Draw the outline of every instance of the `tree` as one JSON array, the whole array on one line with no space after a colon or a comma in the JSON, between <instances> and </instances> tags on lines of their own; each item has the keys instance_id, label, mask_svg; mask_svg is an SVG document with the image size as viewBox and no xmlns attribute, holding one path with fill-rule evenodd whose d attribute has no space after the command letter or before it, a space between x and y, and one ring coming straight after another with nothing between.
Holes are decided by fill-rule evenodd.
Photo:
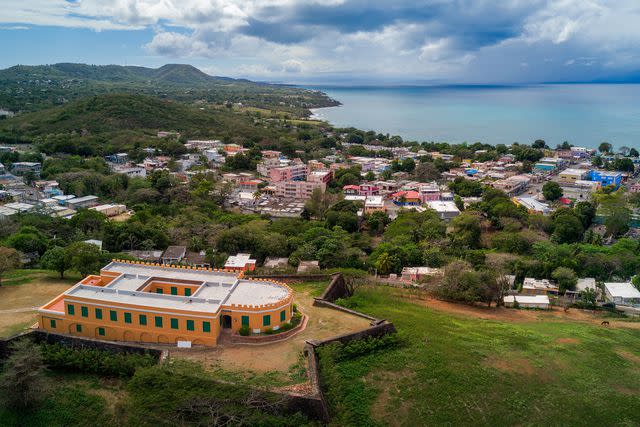
<instances>
[{"instance_id":1,"label":"tree","mask_svg":"<svg viewBox=\"0 0 640 427\"><path fill-rule=\"evenodd\" d=\"M481 234L480 219L475 214L463 212L452 221L453 232L451 233L451 237L453 244L460 248L477 248L479 245L479 241Z\"/></svg>"},{"instance_id":2,"label":"tree","mask_svg":"<svg viewBox=\"0 0 640 427\"><path fill-rule=\"evenodd\" d=\"M596 308L597 293L595 289L591 288L587 288L579 293L581 300L588 306L592 308Z\"/></svg>"},{"instance_id":3,"label":"tree","mask_svg":"<svg viewBox=\"0 0 640 427\"><path fill-rule=\"evenodd\" d=\"M68 251L58 245L46 251L40 261L42 267L46 269L55 271L59 273L61 279L64 278L65 271L71 268L71 261Z\"/></svg>"},{"instance_id":4,"label":"tree","mask_svg":"<svg viewBox=\"0 0 640 427\"><path fill-rule=\"evenodd\" d=\"M592 202L582 201L575 204L574 211L580 219L585 229L588 229L591 225L596 214L596 207Z\"/></svg>"},{"instance_id":5,"label":"tree","mask_svg":"<svg viewBox=\"0 0 640 427\"><path fill-rule=\"evenodd\" d=\"M543 185L542 190L544 196L546 200L550 201L554 201L559 199L563 194L562 189L559 184L553 181L549 181Z\"/></svg>"},{"instance_id":6,"label":"tree","mask_svg":"<svg viewBox=\"0 0 640 427\"><path fill-rule=\"evenodd\" d=\"M573 212L573 211L567 208L556 210L552 218L553 224L553 232L551 238L552 242L560 244L565 243L574 243L579 242L582 240L584 232L584 228L581 221Z\"/></svg>"},{"instance_id":7,"label":"tree","mask_svg":"<svg viewBox=\"0 0 640 427\"><path fill-rule=\"evenodd\" d=\"M632 147L629 151L629 156L637 158L640 157L640 154L637 149L633 148Z\"/></svg>"},{"instance_id":8,"label":"tree","mask_svg":"<svg viewBox=\"0 0 640 427\"><path fill-rule=\"evenodd\" d=\"M420 182L426 182L436 180L440 178L440 172L435 165L431 162L421 162L416 166L414 173L416 179Z\"/></svg>"},{"instance_id":9,"label":"tree","mask_svg":"<svg viewBox=\"0 0 640 427\"><path fill-rule=\"evenodd\" d=\"M101 250L95 245L83 242L77 242L67 247L67 255L70 261L70 266L84 276L86 276L99 270L101 266Z\"/></svg>"},{"instance_id":10,"label":"tree","mask_svg":"<svg viewBox=\"0 0 640 427\"><path fill-rule=\"evenodd\" d=\"M557 283L559 288L559 292L563 294L568 290L573 290L577 283L577 278L575 273L572 269L564 267L558 267L552 272L551 276Z\"/></svg>"},{"instance_id":11,"label":"tree","mask_svg":"<svg viewBox=\"0 0 640 427\"><path fill-rule=\"evenodd\" d=\"M20 254L16 249L4 247L0 247L0 285L1 287L2 276L6 273L20 266L21 261Z\"/></svg>"},{"instance_id":12,"label":"tree","mask_svg":"<svg viewBox=\"0 0 640 427\"><path fill-rule=\"evenodd\" d=\"M601 153L610 153L612 150L612 144L611 144L607 142L603 142L599 145L598 150Z\"/></svg>"},{"instance_id":13,"label":"tree","mask_svg":"<svg viewBox=\"0 0 640 427\"><path fill-rule=\"evenodd\" d=\"M532 145L533 148L539 149L543 149L547 147L546 143L544 140L538 139L537 141L536 139Z\"/></svg>"},{"instance_id":14,"label":"tree","mask_svg":"<svg viewBox=\"0 0 640 427\"><path fill-rule=\"evenodd\" d=\"M0 394L6 406L16 409L23 410L32 406L42 398L45 390L45 380L43 375L45 369L40 348L36 346L30 341L25 338L14 343L11 347L11 353L5 363L5 367L4 371L0 377Z\"/></svg>"}]
</instances>

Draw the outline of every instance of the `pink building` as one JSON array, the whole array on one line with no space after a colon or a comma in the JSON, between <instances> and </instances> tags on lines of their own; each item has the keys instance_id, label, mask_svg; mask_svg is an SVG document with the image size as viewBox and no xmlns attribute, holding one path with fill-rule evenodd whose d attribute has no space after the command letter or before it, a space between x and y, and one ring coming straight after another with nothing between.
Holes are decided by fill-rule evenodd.
<instances>
[{"instance_id":1,"label":"pink building","mask_svg":"<svg viewBox=\"0 0 640 427\"><path fill-rule=\"evenodd\" d=\"M274 183L282 181L299 180L304 180L306 177L308 172L307 167L304 163L300 162L287 166L270 169L269 173L270 181Z\"/></svg>"},{"instance_id":2,"label":"pink building","mask_svg":"<svg viewBox=\"0 0 640 427\"><path fill-rule=\"evenodd\" d=\"M276 190L275 191L275 195L286 199L291 199L306 200L310 198L315 189L320 189L323 193L326 189L326 185L324 182L304 181L280 181L275 183Z\"/></svg>"},{"instance_id":3,"label":"pink building","mask_svg":"<svg viewBox=\"0 0 640 427\"><path fill-rule=\"evenodd\" d=\"M419 186L418 191L419 189L420 196L422 203L426 203L430 201L436 201L440 200L441 195L439 187L435 184L426 184Z\"/></svg>"},{"instance_id":4,"label":"pink building","mask_svg":"<svg viewBox=\"0 0 640 427\"><path fill-rule=\"evenodd\" d=\"M307 177L307 181L314 182L322 182L326 184L330 182L333 176L333 172L329 170L316 170L309 172L309 173Z\"/></svg>"},{"instance_id":5,"label":"pink building","mask_svg":"<svg viewBox=\"0 0 640 427\"><path fill-rule=\"evenodd\" d=\"M377 186L372 184L364 183L366 184L354 185L347 185L343 187L343 193L346 195L351 195L370 196L379 195L381 189Z\"/></svg>"}]
</instances>

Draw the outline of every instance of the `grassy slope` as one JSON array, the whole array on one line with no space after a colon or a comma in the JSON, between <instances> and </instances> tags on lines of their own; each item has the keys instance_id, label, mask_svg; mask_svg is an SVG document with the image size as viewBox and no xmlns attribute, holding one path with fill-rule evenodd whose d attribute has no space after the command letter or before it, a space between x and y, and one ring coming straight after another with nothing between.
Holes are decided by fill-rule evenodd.
<instances>
[{"instance_id":1,"label":"grassy slope","mask_svg":"<svg viewBox=\"0 0 640 427\"><path fill-rule=\"evenodd\" d=\"M339 425L369 425L375 420L384 424L407 425L449 424L454 425L639 425L640 415L640 331L627 329L607 329L591 324L547 320L535 322L511 323L455 317L391 298L386 289L364 290L355 297L360 311L394 321L406 343L403 347L339 363L336 367L340 380L329 385L329 398L337 415L335 423Z\"/></svg>"}]
</instances>

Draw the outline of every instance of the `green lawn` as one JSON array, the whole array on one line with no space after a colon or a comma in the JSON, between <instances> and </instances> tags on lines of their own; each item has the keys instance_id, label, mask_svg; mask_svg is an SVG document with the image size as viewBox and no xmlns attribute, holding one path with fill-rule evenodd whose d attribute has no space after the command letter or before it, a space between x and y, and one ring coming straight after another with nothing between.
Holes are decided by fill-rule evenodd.
<instances>
[{"instance_id":1,"label":"green lawn","mask_svg":"<svg viewBox=\"0 0 640 427\"><path fill-rule=\"evenodd\" d=\"M71 284L74 284L80 280L80 274L73 272L67 272L64 279L60 279L58 273L49 270L33 269L18 269L7 272L3 275L1 285L4 286L9 286L22 285L36 280L45 281L50 281L58 283L63 282Z\"/></svg>"},{"instance_id":2,"label":"green lawn","mask_svg":"<svg viewBox=\"0 0 640 427\"><path fill-rule=\"evenodd\" d=\"M640 425L640 329L606 328L593 324L555 320L510 323L454 316L393 298L385 288L361 289L352 300L358 310L378 317L392 320L399 331L402 344L398 347L335 363L324 374L327 385L327 397L333 409L335 425L530 425Z\"/></svg>"}]
</instances>

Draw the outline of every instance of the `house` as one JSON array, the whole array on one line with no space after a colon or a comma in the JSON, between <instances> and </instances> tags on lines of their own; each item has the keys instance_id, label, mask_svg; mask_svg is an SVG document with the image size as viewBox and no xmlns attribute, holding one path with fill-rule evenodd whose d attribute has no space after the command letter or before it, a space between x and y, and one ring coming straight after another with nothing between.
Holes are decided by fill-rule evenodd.
<instances>
[{"instance_id":1,"label":"house","mask_svg":"<svg viewBox=\"0 0 640 427\"><path fill-rule=\"evenodd\" d=\"M182 262L186 255L186 246L169 246L163 253L161 258L162 264L170 265L174 264L178 264Z\"/></svg>"},{"instance_id":2,"label":"house","mask_svg":"<svg viewBox=\"0 0 640 427\"><path fill-rule=\"evenodd\" d=\"M364 207L364 214L370 214L377 211L384 212L386 211L384 200L382 196L367 196L365 200Z\"/></svg>"},{"instance_id":3,"label":"house","mask_svg":"<svg viewBox=\"0 0 640 427\"><path fill-rule=\"evenodd\" d=\"M287 285L270 281L257 281L243 278L239 273L218 271L206 268L164 266L140 262L115 260L101 269L100 274L88 276L37 310L38 329L52 334L74 336L109 341L142 342L156 344L215 346L222 331L237 333L241 327L248 328L255 334L276 330L289 323L293 314L293 293Z\"/></svg>"},{"instance_id":4,"label":"house","mask_svg":"<svg viewBox=\"0 0 640 427\"><path fill-rule=\"evenodd\" d=\"M396 205L401 206L413 206L422 204L421 199L420 193L416 191L412 190L408 191L403 191L403 190L392 194L391 198Z\"/></svg>"},{"instance_id":5,"label":"house","mask_svg":"<svg viewBox=\"0 0 640 427\"><path fill-rule=\"evenodd\" d=\"M439 186L435 183L430 183L428 184L422 184L418 186L418 189L422 203L426 203L432 201L439 201L441 196Z\"/></svg>"},{"instance_id":6,"label":"house","mask_svg":"<svg viewBox=\"0 0 640 427\"><path fill-rule=\"evenodd\" d=\"M574 169L568 168L570 169L566 169L559 173L558 178L560 184L568 184L570 185L578 181L584 180L589 174L588 171L581 169Z\"/></svg>"},{"instance_id":7,"label":"house","mask_svg":"<svg viewBox=\"0 0 640 427\"><path fill-rule=\"evenodd\" d=\"M223 268L228 271L237 271L237 272L249 270L254 270L256 265L256 260L251 258L251 254L241 253L236 254L238 255L229 256Z\"/></svg>"},{"instance_id":8,"label":"house","mask_svg":"<svg viewBox=\"0 0 640 427\"><path fill-rule=\"evenodd\" d=\"M303 181L306 179L308 172L307 166L298 159L292 164L288 166L281 167L277 167L269 170L269 178L270 182L275 183L283 181Z\"/></svg>"},{"instance_id":9,"label":"house","mask_svg":"<svg viewBox=\"0 0 640 427\"><path fill-rule=\"evenodd\" d=\"M122 252L133 257L140 260L152 263L160 263L162 257L163 251L157 250L131 250Z\"/></svg>"},{"instance_id":10,"label":"house","mask_svg":"<svg viewBox=\"0 0 640 427\"><path fill-rule=\"evenodd\" d=\"M551 211L551 209L548 205L537 200L531 197L515 197L511 200L518 206L522 206L527 209L528 213L540 213L544 215L548 215Z\"/></svg>"},{"instance_id":11,"label":"house","mask_svg":"<svg viewBox=\"0 0 640 427\"><path fill-rule=\"evenodd\" d=\"M505 296L503 300L506 307L513 307L517 304L520 308L526 308L549 309L550 305L549 297L546 295L509 295Z\"/></svg>"},{"instance_id":12,"label":"house","mask_svg":"<svg viewBox=\"0 0 640 427\"><path fill-rule=\"evenodd\" d=\"M275 183L275 195L282 198L289 199L301 199L306 200L310 198L314 190L318 189L324 193L326 189L326 184L322 182L304 181L280 181Z\"/></svg>"},{"instance_id":13,"label":"house","mask_svg":"<svg viewBox=\"0 0 640 427\"><path fill-rule=\"evenodd\" d=\"M326 184L330 182L333 176L333 172L329 170L316 170L308 173L307 178L307 182L320 182Z\"/></svg>"},{"instance_id":14,"label":"house","mask_svg":"<svg viewBox=\"0 0 640 427\"><path fill-rule=\"evenodd\" d=\"M185 257L185 261L186 265L193 267L205 268L209 268L210 264L206 260L206 256L205 251L201 251L197 252L193 251L187 251Z\"/></svg>"},{"instance_id":15,"label":"house","mask_svg":"<svg viewBox=\"0 0 640 427\"><path fill-rule=\"evenodd\" d=\"M305 273L310 271L317 270L321 267L319 267L319 262L317 261L312 260L308 260L306 261L300 261L300 262L297 269L297 273Z\"/></svg>"},{"instance_id":16,"label":"house","mask_svg":"<svg viewBox=\"0 0 640 427\"><path fill-rule=\"evenodd\" d=\"M545 295L549 294L556 295L558 294L558 287L547 279L525 278L523 284L521 294L526 295Z\"/></svg>"},{"instance_id":17,"label":"house","mask_svg":"<svg viewBox=\"0 0 640 427\"><path fill-rule=\"evenodd\" d=\"M267 257L263 265L264 268L273 269L283 269L288 267L288 258L272 257Z\"/></svg>"},{"instance_id":18,"label":"house","mask_svg":"<svg viewBox=\"0 0 640 427\"><path fill-rule=\"evenodd\" d=\"M444 201L440 200L438 201L431 201L427 202L427 206L431 209L435 210L440 218L446 221L450 220L454 218L460 214L460 211L456 205L454 201Z\"/></svg>"},{"instance_id":19,"label":"house","mask_svg":"<svg viewBox=\"0 0 640 427\"><path fill-rule=\"evenodd\" d=\"M108 217L112 217L117 216L127 211L126 205L120 204L104 204L89 208L90 210L94 210L103 214Z\"/></svg>"},{"instance_id":20,"label":"house","mask_svg":"<svg viewBox=\"0 0 640 427\"><path fill-rule=\"evenodd\" d=\"M578 279L574 290L567 290L565 293L565 297L573 299L579 299L580 293L587 290L587 289L591 289L595 291L596 295L600 294L600 289L597 287L595 278L581 278Z\"/></svg>"},{"instance_id":21,"label":"house","mask_svg":"<svg viewBox=\"0 0 640 427\"><path fill-rule=\"evenodd\" d=\"M437 276L442 274L442 269L437 268L425 267L404 267L401 273L402 280L407 281L413 281L411 282L419 281L428 277Z\"/></svg>"},{"instance_id":22,"label":"house","mask_svg":"<svg viewBox=\"0 0 640 427\"><path fill-rule=\"evenodd\" d=\"M602 187L612 185L618 188L622 182L622 173L618 172L601 171L595 170L591 170L589 176L589 180L599 182Z\"/></svg>"},{"instance_id":23,"label":"house","mask_svg":"<svg viewBox=\"0 0 640 427\"><path fill-rule=\"evenodd\" d=\"M66 206L72 209L89 208L98 205L98 196L89 195L89 196L80 197L76 198L72 198L66 201Z\"/></svg>"},{"instance_id":24,"label":"house","mask_svg":"<svg viewBox=\"0 0 640 427\"><path fill-rule=\"evenodd\" d=\"M17 162L12 164L12 173L17 176L23 176L29 173L31 173L36 176L39 176L41 171L41 163L37 162Z\"/></svg>"},{"instance_id":25,"label":"house","mask_svg":"<svg viewBox=\"0 0 640 427\"><path fill-rule=\"evenodd\" d=\"M621 305L630 305L632 306L640 304L640 292L631 282L618 283L606 282L604 284L605 296L608 301Z\"/></svg>"}]
</instances>

